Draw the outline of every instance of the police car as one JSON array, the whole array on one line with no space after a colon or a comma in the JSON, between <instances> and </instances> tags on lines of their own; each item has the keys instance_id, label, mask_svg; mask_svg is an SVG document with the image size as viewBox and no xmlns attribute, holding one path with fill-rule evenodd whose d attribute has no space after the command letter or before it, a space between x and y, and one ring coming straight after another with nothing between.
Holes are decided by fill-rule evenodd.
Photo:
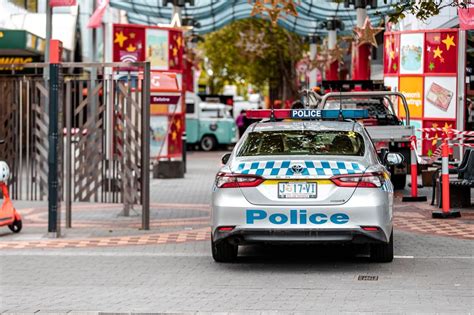
<instances>
[{"instance_id":1,"label":"police car","mask_svg":"<svg viewBox=\"0 0 474 315\"><path fill-rule=\"evenodd\" d=\"M262 243L345 243L370 244L370 256L373 261L388 262L393 261L393 226L392 222L393 188L386 166L403 163L403 156L398 153L387 153L382 159L378 156L369 136L363 126L352 119L368 115L362 110L341 111L335 110L303 110L258 111L248 112L249 116L261 118L270 115L273 119L255 123L249 127L232 152L222 156L223 166L216 176L212 196L212 255L216 262L231 262L237 259L239 245ZM293 118L279 121L278 118Z\"/></svg>"}]
</instances>

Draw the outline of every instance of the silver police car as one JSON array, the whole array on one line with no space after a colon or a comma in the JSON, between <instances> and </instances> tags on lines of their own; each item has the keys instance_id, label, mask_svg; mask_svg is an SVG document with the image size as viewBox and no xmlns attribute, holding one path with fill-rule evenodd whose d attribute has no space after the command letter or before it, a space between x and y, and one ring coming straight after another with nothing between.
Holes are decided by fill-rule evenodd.
<instances>
[{"instance_id":1,"label":"silver police car","mask_svg":"<svg viewBox=\"0 0 474 315\"><path fill-rule=\"evenodd\" d=\"M380 159L364 127L356 122L320 121L296 121L258 122L249 127L232 152L222 157L224 165L217 174L212 192L212 255L216 262L231 262L237 259L238 246L259 243L349 243L370 244L370 256L373 261L388 262L393 261L393 225L392 220L393 188L388 171L384 165L403 163L403 157L397 153L389 153Z\"/></svg>"}]
</instances>

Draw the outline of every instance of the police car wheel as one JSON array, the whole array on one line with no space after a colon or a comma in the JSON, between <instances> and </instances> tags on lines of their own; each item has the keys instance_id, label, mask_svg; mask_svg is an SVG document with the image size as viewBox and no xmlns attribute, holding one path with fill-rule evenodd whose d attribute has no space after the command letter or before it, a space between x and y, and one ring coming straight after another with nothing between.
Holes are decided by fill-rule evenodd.
<instances>
[{"instance_id":1,"label":"police car wheel","mask_svg":"<svg viewBox=\"0 0 474 315\"><path fill-rule=\"evenodd\" d=\"M10 225L8 225L9 229L13 232L15 233L19 233L21 231L22 227L22 221L20 220L16 220Z\"/></svg>"},{"instance_id":2,"label":"police car wheel","mask_svg":"<svg viewBox=\"0 0 474 315\"><path fill-rule=\"evenodd\" d=\"M236 260L238 251L238 247L239 246L230 244L228 241L224 240L217 243L213 241L211 242L212 246L212 253L213 259L217 262L227 263L228 262L233 262Z\"/></svg>"},{"instance_id":3,"label":"police car wheel","mask_svg":"<svg viewBox=\"0 0 474 315\"><path fill-rule=\"evenodd\" d=\"M388 243L378 244L372 244L370 248L370 259L375 262L392 262L393 260L393 231L392 231L389 242Z\"/></svg>"},{"instance_id":4,"label":"police car wheel","mask_svg":"<svg viewBox=\"0 0 474 315\"><path fill-rule=\"evenodd\" d=\"M392 176L391 180L394 186L394 189L400 190L405 188L406 184L406 177L408 177L404 174L402 175L392 175Z\"/></svg>"},{"instance_id":5,"label":"police car wheel","mask_svg":"<svg viewBox=\"0 0 474 315\"><path fill-rule=\"evenodd\" d=\"M216 139L212 136L204 136L201 140L200 145L202 150L205 151L210 151L214 149L216 147L217 143Z\"/></svg>"}]
</instances>

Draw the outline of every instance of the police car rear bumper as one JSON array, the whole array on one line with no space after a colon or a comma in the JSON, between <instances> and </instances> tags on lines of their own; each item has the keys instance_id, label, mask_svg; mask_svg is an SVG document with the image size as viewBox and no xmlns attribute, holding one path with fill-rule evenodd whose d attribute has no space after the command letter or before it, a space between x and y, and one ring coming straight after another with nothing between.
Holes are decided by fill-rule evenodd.
<instances>
[{"instance_id":1,"label":"police car rear bumper","mask_svg":"<svg viewBox=\"0 0 474 315\"><path fill-rule=\"evenodd\" d=\"M218 230L214 230L213 238L214 242L218 242L226 240L235 245L247 245L261 243L302 243L306 244L317 243L352 243L356 244L379 243L387 243L388 239L382 230L372 231L369 232L362 229L352 229L348 230L344 229L333 230L323 229L286 229L288 230L280 229L271 230L265 229L236 229L229 232L227 231L223 232Z\"/></svg>"}]
</instances>

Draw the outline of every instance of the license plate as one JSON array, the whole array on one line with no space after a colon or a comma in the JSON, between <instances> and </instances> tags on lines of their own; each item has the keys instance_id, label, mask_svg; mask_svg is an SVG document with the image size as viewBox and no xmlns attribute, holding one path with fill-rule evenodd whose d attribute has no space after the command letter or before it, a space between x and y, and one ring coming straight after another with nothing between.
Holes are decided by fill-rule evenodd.
<instances>
[{"instance_id":1,"label":"license plate","mask_svg":"<svg viewBox=\"0 0 474 315\"><path fill-rule=\"evenodd\" d=\"M317 194L317 182L279 182L278 185L278 198L287 199L301 199L316 198Z\"/></svg>"}]
</instances>

